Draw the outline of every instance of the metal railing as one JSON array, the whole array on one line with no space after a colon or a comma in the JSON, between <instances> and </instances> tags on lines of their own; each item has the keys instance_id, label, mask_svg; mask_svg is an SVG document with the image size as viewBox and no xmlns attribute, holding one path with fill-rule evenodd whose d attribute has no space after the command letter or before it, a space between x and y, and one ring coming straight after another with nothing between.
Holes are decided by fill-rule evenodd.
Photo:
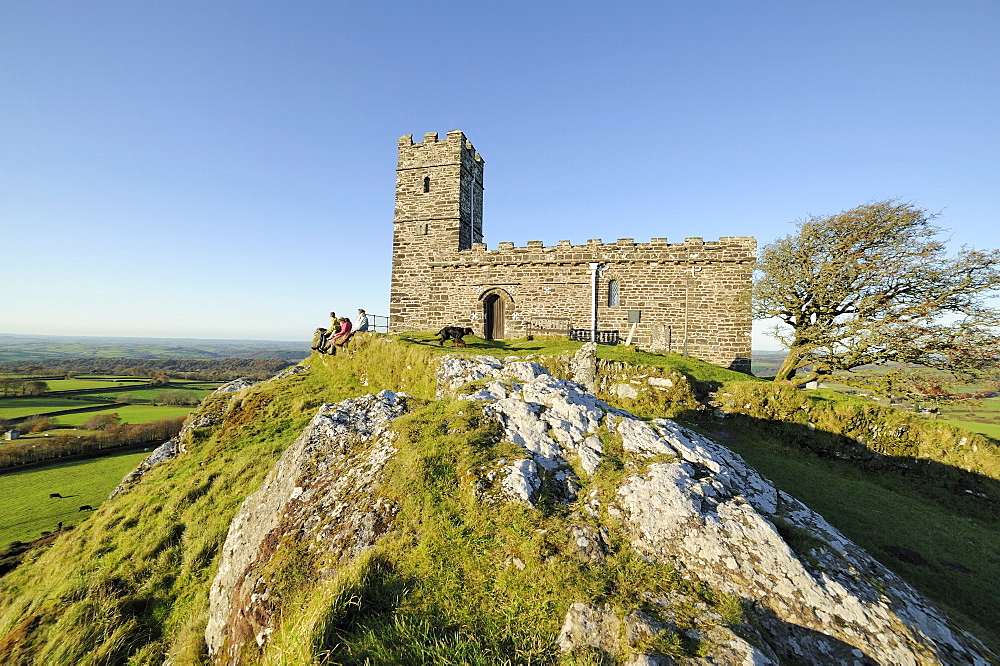
<instances>
[{"instance_id":1,"label":"metal railing","mask_svg":"<svg viewBox=\"0 0 1000 666\"><path fill-rule=\"evenodd\" d=\"M598 330L596 344L615 345L620 344L621 340L620 335L618 330L608 330L604 331ZM592 333L591 329L579 328L571 328L569 334L571 340L586 342L592 341Z\"/></svg>"},{"instance_id":2,"label":"metal railing","mask_svg":"<svg viewBox=\"0 0 1000 666\"><path fill-rule=\"evenodd\" d=\"M385 316L368 314L369 324L369 330L381 333L389 333L389 317Z\"/></svg>"}]
</instances>

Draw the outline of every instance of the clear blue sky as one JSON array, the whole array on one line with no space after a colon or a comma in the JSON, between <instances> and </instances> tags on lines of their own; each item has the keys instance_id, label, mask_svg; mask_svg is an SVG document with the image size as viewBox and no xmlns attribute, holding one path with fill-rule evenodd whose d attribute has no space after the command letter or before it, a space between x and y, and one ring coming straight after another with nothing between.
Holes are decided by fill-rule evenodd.
<instances>
[{"instance_id":1,"label":"clear blue sky","mask_svg":"<svg viewBox=\"0 0 1000 666\"><path fill-rule=\"evenodd\" d=\"M329 311L387 313L396 141L402 134L463 129L486 160L484 229L487 243L659 237L754 235L762 245L791 231L794 220L895 196L941 213L956 243L1000 247L1000 4L997 0L620 2L142 1L3 2L0 23L0 333L278 339L307 339Z\"/></svg>"}]
</instances>

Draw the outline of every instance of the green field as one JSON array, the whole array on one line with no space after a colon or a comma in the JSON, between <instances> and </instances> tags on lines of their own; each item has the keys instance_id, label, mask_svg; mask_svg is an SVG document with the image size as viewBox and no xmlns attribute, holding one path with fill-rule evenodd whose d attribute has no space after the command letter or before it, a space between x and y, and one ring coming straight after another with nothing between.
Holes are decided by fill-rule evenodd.
<instances>
[{"instance_id":1,"label":"green field","mask_svg":"<svg viewBox=\"0 0 1000 666\"><path fill-rule=\"evenodd\" d=\"M186 390L191 389L191 390L200 389L209 391L213 391L226 382L214 381L193 380L175 379L171 379L170 384L172 388L178 388Z\"/></svg>"},{"instance_id":2,"label":"green field","mask_svg":"<svg viewBox=\"0 0 1000 666\"><path fill-rule=\"evenodd\" d=\"M124 423L132 424L143 423L164 419L185 416L197 407L192 406L186 407L162 406L128 405L111 405L107 409L53 417L59 425L79 426L95 415L107 413L118 413Z\"/></svg>"},{"instance_id":3,"label":"green field","mask_svg":"<svg viewBox=\"0 0 1000 666\"><path fill-rule=\"evenodd\" d=\"M968 421L950 418L949 417L941 420L952 425L974 431L995 439L1000 440L1000 424L993 424L974 421Z\"/></svg>"},{"instance_id":4,"label":"green field","mask_svg":"<svg viewBox=\"0 0 1000 666\"><path fill-rule=\"evenodd\" d=\"M41 397L27 397L9 398L0 400L0 418L7 419L17 418L44 414L48 412L84 407L88 406L88 403L64 398Z\"/></svg>"},{"instance_id":5,"label":"green field","mask_svg":"<svg viewBox=\"0 0 1000 666\"><path fill-rule=\"evenodd\" d=\"M123 394L127 394L134 400L154 401L159 399L159 395L166 391L174 391L179 390L194 393L198 401L203 399L212 392L211 390L191 388L190 386L178 386L172 385L165 387L136 389L132 390L124 388L120 391L111 391L92 394L81 394L80 397L92 397L110 399L114 399Z\"/></svg>"},{"instance_id":6,"label":"green field","mask_svg":"<svg viewBox=\"0 0 1000 666\"><path fill-rule=\"evenodd\" d=\"M130 405L109 403L106 410L97 410L72 414L67 414L51 417L60 425L78 426L97 413L108 411L118 412L122 417L124 423L138 423L186 415L193 410L195 406L166 406ZM46 414L51 412L93 406L95 403L56 397L39 396L8 398L0 400L0 419L12 419ZM138 391L122 391L131 393L134 398L149 400L166 390L183 390L195 393L199 401L212 392L208 390L171 387L173 388L149 389ZM95 397L114 398L115 393L95 394Z\"/></svg>"},{"instance_id":7,"label":"green field","mask_svg":"<svg viewBox=\"0 0 1000 666\"><path fill-rule=\"evenodd\" d=\"M130 385L149 383L149 380L141 378L125 380L121 379L112 380L78 379L72 379L46 380L48 386L50 391L62 391L92 389L98 389L120 387L124 388Z\"/></svg>"},{"instance_id":8,"label":"green field","mask_svg":"<svg viewBox=\"0 0 1000 666\"><path fill-rule=\"evenodd\" d=\"M64 528L78 523L89 516L91 512L79 512L79 506L90 505L96 508L120 482L150 451L146 450L84 460L57 463L41 468L0 474L0 549L13 541L30 541L39 537L42 531L55 531L57 524L62 521ZM62 494L66 499L49 498L50 493Z\"/></svg>"}]
</instances>

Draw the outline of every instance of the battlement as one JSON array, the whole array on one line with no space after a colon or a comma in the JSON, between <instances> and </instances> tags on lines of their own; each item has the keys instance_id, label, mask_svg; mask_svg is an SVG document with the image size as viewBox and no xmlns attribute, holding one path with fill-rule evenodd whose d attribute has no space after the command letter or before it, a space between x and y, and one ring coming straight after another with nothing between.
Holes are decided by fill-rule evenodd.
<instances>
[{"instance_id":1,"label":"battlement","mask_svg":"<svg viewBox=\"0 0 1000 666\"><path fill-rule=\"evenodd\" d=\"M672 261L722 261L753 262L756 256L756 240L752 237L729 236L713 241L706 241L700 237L689 237L678 243L669 243L667 238L653 238L648 242L637 242L632 238L623 238L605 244L601 239L589 239L586 244L574 245L570 240L561 240L554 246L545 246L542 241L528 241L525 246L518 246L508 241L498 243L495 250L490 250L486 243L474 243L470 249L456 253L453 258L456 262L472 259L483 262L529 261L533 259L562 262L595 260L602 261L628 261L638 259Z\"/></svg>"},{"instance_id":2,"label":"battlement","mask_svg":"<svg viewBox=\"0 0 1000 666\"><path fill-rule=\"evenodd\" d=\"M400 137L398 141L399 161L399 168L418 168L438 165L447 162L443 160L454 160L463 161L463 158L481 165L485 162L461 130L452 130L446 133L446 137L442 140L437 132L425 133L423 142L414 142L412 133Z\"/></svg>"}]
</instances>

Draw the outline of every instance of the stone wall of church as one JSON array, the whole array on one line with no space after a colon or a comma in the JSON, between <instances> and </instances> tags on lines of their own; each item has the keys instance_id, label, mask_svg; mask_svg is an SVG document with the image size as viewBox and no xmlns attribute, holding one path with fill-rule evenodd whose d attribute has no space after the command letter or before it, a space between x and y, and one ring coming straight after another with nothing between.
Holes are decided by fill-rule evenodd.
<instances>
[{"instance_id":1,"label":"stone wall of church","mask_svg":"<svg viewBox=\"0 0 1000 666\"><path fill-rule=\"evenodd\" d=\"M617 330L623 340L630 334L629 310L642 312L632 342L647 350L681 352L723 366L746 370L750 368L751 326L750 287L756 250L753 237L724 237L715 242L689 237L679 244L661 237L642 244L626 238L607 244L596 238L578 246L566 241L547 247L540 241L529 241L524 248L505 241L490 251L482 240L483 160L462 132L455 129L440 141L436 133L426 134L422 143L414 143L410 134L399 139L390 311L390 331L437 330L448 325L470 326L480 336L487 325L487 303L496 295L502 302L502 322L496 322L495 337L516 338L542 328L567 327L590 329L593 297L591 263L599 264L597 330ZM608 289L612 279L618 284L618 305L609 304Z\"/></svg>"},{"instance_id":2,"label":"stone wall of church","mask_svg":"<svg viewBox=\"0 0 1000 666\"><path fill-rule=\"evenodd\" d=\"M598 330L618 330L623 341L630 333L629 310L642 312L632 343L653 351L685 352L700 359L735 369L750 369L750 293L751 275L756 249L753 237L724 237L712 243L690 237L682 243L669 244L665 239L654 239L649 243L635 243L625 238L609 244L596 239L575 247L568 242L546 247L540 242L529 242L525 248L502 242L495 251L479 243L467 251L440 254L427 267L429 294L421 306L420 329L435 329L447 325L471 326L479 336L484 332L484 296L499 292L507 302L504 313L504 338L522 337L538 325L549 327L562 320L577 328L590 328L592 293L590 263L600 264L597 295ZM609 281L618 281L619 305L608 306Z\"/></svg>"}]
</instances>

